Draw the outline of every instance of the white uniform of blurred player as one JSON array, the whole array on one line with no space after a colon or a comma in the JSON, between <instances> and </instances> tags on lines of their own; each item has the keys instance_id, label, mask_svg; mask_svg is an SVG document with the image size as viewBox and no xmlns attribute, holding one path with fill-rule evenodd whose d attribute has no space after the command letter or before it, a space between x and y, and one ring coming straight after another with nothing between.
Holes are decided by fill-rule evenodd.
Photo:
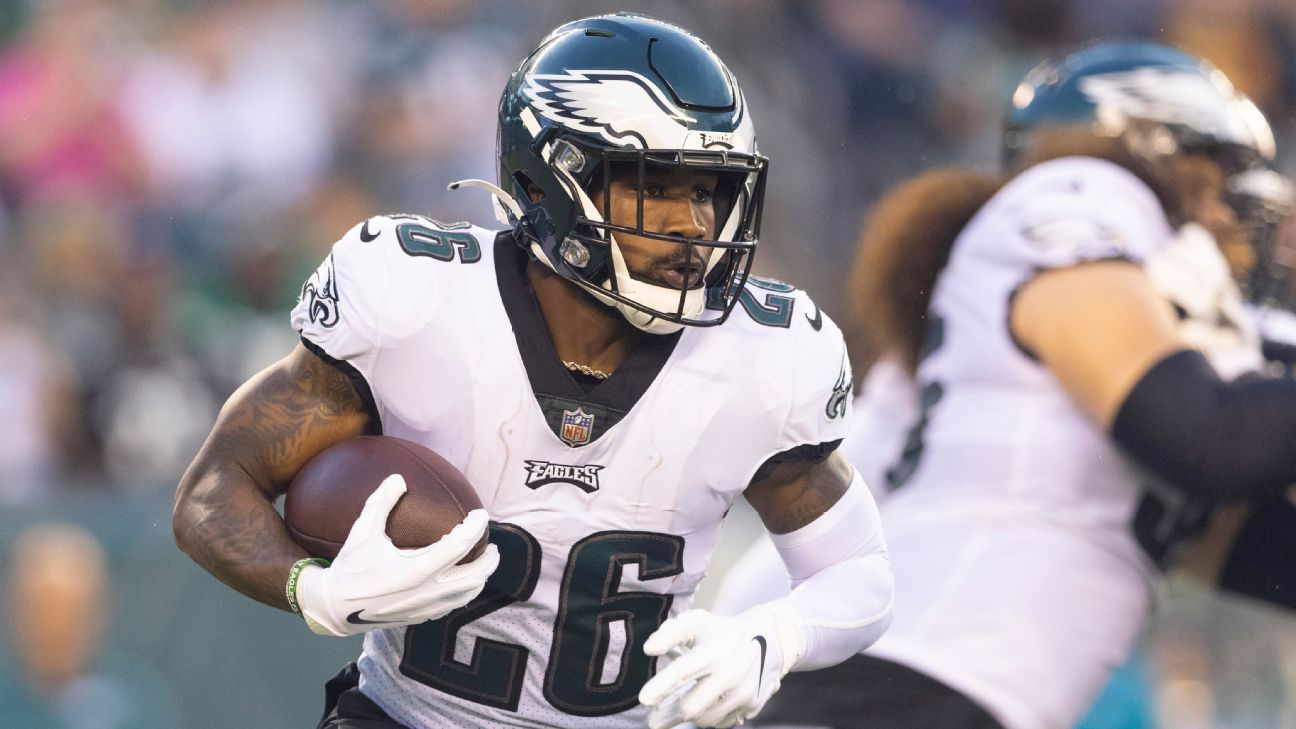
<instances>
[{"instance_id":1,"label":"white uniform of blurred player","mask_svg":"<svg viewBox=\"0 0 1296 729\"><path fill-rule=\"evenodd\" d=\"M1197 61L1160 46L1118 45L1093 48L1030 76L1015 99L1039 129L1025 150L1039 155L1005 184L965 173L938 172L902 187L884 202L866 239L858 273L898 300L913 281L897 256L946 229L953 246L922 309L903 312L923 322L921 338L886 340L900 317L868 307L880 300L863 291L862 315L879 319L871 331L897 357L871 372L856 412L862 424L843 446L889 493L881 507L896 576L896 615L891 631L865 654L805 682L789 682L761 720L806 726L1067 728L1074 725L1129 649L1150 610L1161 571L1178 560L1187 541L1201 533L1220 502L1248 499L1264 505L1296 478L1296 457L1281 445L1296 428L1296 410L1260 407L1267 399L1296 404L1292 381L1232 380L1262 367L1259 338L1226 258L1248 248L1226 237L1238 221L1223 202L1236 185L1259 178L1281 199L1284 185L1262 167L1272 148L1246 102ZM1171 159L1141 159L1143 134L1169 125L1131 121L1110 139L1094 136L1090 125L1071 131L1039 109L1068 93L1087 94L1099 117L1111 121L1113 108L1152 114L1129 100L1173 106L1184 86L1206 97L1197 140L1183 133ZM739 610L747 599L776 596L776 566L758 546L728 578L717 609ZM958 214L917 216L923 198ZM1216 450L1271 451L1267 457L1232 459ZM890 409L886 402L908 394L914 406ZM871 447L893 455L885 467ZM825 702L832 712L804 711ZM1234 169L1226 150L1241 157Z\"/></svg>"}]
</instances>

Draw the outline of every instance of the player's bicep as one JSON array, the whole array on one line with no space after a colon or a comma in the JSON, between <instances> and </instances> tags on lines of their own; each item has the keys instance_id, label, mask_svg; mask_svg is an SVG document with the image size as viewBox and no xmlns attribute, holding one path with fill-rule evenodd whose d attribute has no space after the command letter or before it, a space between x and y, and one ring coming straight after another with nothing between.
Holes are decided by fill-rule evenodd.
<instances>
[{"instance_id":1,"label":"player's bicep","mask_svg":"<svg viewBox=\"0 0 1296 729\"><path fill-rule=\"evenodd\" d=\"M1009 321L1014 338L1052 372L1069 396L1103 427L1109 426L1129 391L1156 362L1187 346L1176 331L1171 309L1157 294L1141 268L1129 262L1115 260L1094 262L1044 272L1022 286L1014 297Z\"/></svg>"},{"instance_id":2,"label":"player's bicep","mask_svg":"<svg viewBox=\"0 0 1296 729\"><path fill-rule=\"evenodd\" d=\"M808 524L831 508L846 491L853 477L853 469L844 456L834 451L826 457L819 456L811 448L800 454L796 449L786 457L775 457L759 470L744 494L771 533L782 534L794 531Z\"/></svg>"},{"instance_id":3,"label":"player's bicep","mask_svg":"<svg viewBox=\"0 0 1296 729\"><path fill-rule=\"evenodd\" d=\"M369 432L373 424L371 410L348 375L299 344L290 354L247 381L226 402L210 435L194 463L241 467L263 491L272 496L282 493L294 474L311 458L332 444L349 437Z\"/></svg>"}]
</instances>

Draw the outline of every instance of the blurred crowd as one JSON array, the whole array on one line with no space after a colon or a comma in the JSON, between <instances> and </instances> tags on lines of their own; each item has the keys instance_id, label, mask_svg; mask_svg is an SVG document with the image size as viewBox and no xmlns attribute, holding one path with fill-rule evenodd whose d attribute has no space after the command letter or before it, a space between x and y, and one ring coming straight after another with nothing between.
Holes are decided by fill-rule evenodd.
<instances>
[{"instance_id":1,"label":"blurred crowd","mask_svg":"<svg viewBox=\"0 0 1296 729\"><path fill-rule=\"evenodd\" d=\"M470 176L494 180L495 108L508 73L547 30L566 20L635 5L581 0L517 3L489 0L0 0L0 426L0 506L33 504L74 493L168 494L212 423L220 404L239 383L288 351L297 339L286 318L301 282L343 232L373 213L410 212L493 225L488 197L477 192L447 192L445 183ZM725 58L746 91L772 172L758 270L804 286L832 313L839 310L861 218L884 187L921 169L957 161L990 167L997 164L1001 113L1016 81L1042 57L1094 38L1147 36L1211 59L1260 105L1276 129L1282 165L1296 159L1296 4L1290 0L736 0L660 0L640 9L698 32ZM1201 669L1180 651L1165 659Z\"/></svg>"},{"instance_id":2,"label":"blurred crowd","mask_svg":"<svg viewBox=\"0 0 1296 729\"><path fill-rule=\"evenodd\" d=\"M50 523L25 529L10 548L9 567L3 581L13 660L21 669L21 679L0 683L0 706L7 726L16 729L177 729L183 725L176 701L164 683L137 663L104 646L112 621L104 607L113 589L104 548L90 532L70 524Z\"/></svg>"}]
</instances>

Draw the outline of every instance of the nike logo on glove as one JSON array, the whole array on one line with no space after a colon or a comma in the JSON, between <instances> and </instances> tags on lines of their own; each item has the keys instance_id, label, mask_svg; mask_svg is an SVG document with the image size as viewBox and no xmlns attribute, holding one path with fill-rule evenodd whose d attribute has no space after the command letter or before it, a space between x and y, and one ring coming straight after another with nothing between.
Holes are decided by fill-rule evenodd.
<instances>
[{"instance_id":1,"label":"nike logo on glove","mask_svg":"<svg viewBox=\"0 0 1296 729\"><path fill-rule=\"evenodd\" d=\"M758 682L757 691L759 692L763 678L764 666L767 648L767 643L765 637L757 635L753 637L753 640L757 642L760 648L760 670L758 673Z\"/></svg>"},{"instance_id":2,"label":"nike logo on glove","mask_svg":"<svg viewBox=\"0 0 1296 729\"><path fill-rule=\"evenodd\" d=\"M375 625L388 623L392 621L383 621L367 620L360 617L362 610L357 610L347 616L346 620L349 623L358 625L371 624Z\"/></svg>"},{"instance_id":3,"label":"nike logo on glove","mask_svg":"<svg viewBox=\"0 0 1296 729\"><path fill-rule=\"evenodd\" d=\"M820 331L822 326L822 315L817 303L814 303L815 309L813 318L808 314L804 315L813 330Z\"/></svg>"},{"instance_id":4,"label":"nike logo on glove","mask_svg":"<svg viewBox=\"0 0 1296 729\"><path fill-rule=\"evenodd\" d=\"M360 237L361 241L366 243L371 241L378 237L379 233L377 232L371 233L369 229L369 222L367 219L364 223L360 232Z\"/></svg>"}]
</instances>

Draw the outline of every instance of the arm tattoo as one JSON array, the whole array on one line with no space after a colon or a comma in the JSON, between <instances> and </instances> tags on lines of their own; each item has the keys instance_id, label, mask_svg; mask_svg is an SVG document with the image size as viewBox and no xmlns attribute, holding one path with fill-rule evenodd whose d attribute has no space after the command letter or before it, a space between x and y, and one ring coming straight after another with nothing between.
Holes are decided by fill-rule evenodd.
<instances>
[{"instance_id":1,"label":"arm tattoo","mask_svg":"<svg viewBox=\"0 0 1296 729\"><path fill-rule=\"evenodd\" d=\"M297 469L322 448L316 449L303 458L303 450L313 446L320 433L339 429L346 421L364 413L362 403L347 376L313 355L299 356L293 367L273 368L263 373L251 392L232 408L227 407L228 418L221 419L209 442L217 459L247 466L250 475L270 476L271 480L256 483L269 495L279 496Z\"/></svg>"},{"instance_id":2,"label":"arm tattoo","mask_svg":"<svg viewBox=\"0 0 1296 729\"><path fill-rule=\"evenodd\" d=\"M763 468L745 493L770 533L781 534L791 532L808 524L831 508L846 490L853 476L853 469L842 455L835 453L824 458L787 459L777 463L767 470Z\"/></svg>"},{"instance_id":3,"label":"arm tattoo","mask_svg":"<svg viewBox=\"0 0 1296 729\"><path fill-rule=\"evenodd\" d=\"M253 598L278 607L287 607L282 592L287 569L305 553L292 541L273 504L299 468L330 444L365 431L368 416L348 377L300 346L293 354L250 380L227 402L213 430L178 487L172 526L178 544L199 564L232 587Z\"/></svg>"}]
</instances>

